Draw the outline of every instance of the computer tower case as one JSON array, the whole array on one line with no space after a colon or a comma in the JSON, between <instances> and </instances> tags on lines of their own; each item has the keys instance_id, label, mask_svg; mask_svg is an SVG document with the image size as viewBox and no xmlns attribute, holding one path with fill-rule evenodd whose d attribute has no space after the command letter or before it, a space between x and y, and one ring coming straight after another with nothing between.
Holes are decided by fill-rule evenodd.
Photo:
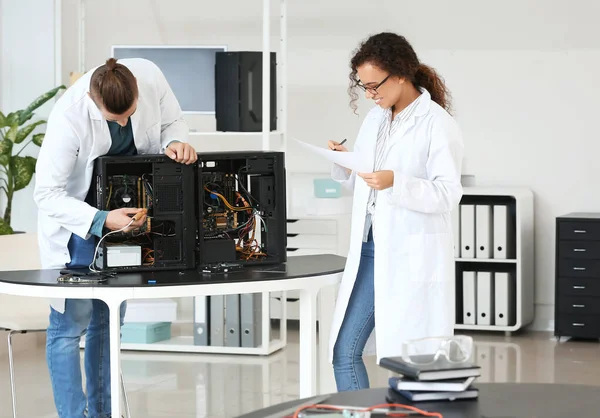
<instances>
[{"instance_id":1,"label":"computer tower case","mask_svg":"<svg viewBox=\"0 0 600 418\"><path fill-rule=\"evenodd\" d=\"M263 74L262 70L263 64L263 52L241 51L238 52L217 52L215 67L215 105L216 127L217 131L249 132L262 132L263 112ZM273 51L270 56L270 130L276 130L277 120L276 55Z\"/></svg>"},{"instance_id":2,"label":"computer tower case","mask_svg":"<svg viewBox=\"0 0 600 418\"><path fill-rule=\"evenodd\" d=\"M234 263L239 265L278 264L286 261L287 234L286 223L286 193L284 152L272 152L249 151L248 152L200 153L198 162L199 246L198 260L200 265L207 265L223 263Z\"/></svg>"},{"instance_id":3,"label":"computer tower case","mask_svg":"<svg viewBox=\"0 0 600 418\"><path fill-rule=\"evenodd\" d=\"M196 239L196 225L195 166L178 163L163 155L139 155L135 156L100 157L96 160L94 182L95 192L91 194L94 206L101 210L111 210L125 207L145 208L149 211L146 222L139 230L111 234L105 237L100 244L96 261L96 269L119 271L168 270L195 268L196 263L195 257Z\"/></svg>"}]
</instances>

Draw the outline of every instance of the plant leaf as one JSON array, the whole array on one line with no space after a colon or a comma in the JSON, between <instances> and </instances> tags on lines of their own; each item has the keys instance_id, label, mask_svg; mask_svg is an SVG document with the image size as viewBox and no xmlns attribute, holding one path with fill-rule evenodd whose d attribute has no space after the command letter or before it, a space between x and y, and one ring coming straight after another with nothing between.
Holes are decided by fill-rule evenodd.
<instances>
[{"instance_id":1,"label":"plant leaf","mask_svg":"<svg viewBox=\"0 0 600 418\"><path fill-rule=\"evenodd\" d=\"M17 112L12 112L6 116L6 126L13 127L11 126L18 125L19 115L19 113Z\"/></svg>"},{"instance_id":2,"label":"plant leaf","mask_svg":"<svg viewBox=\"0 0 600 418\"><path fill-rule=\"evenodd\" d=\"M17 156L13 157L14 165L13 179L14 183L14 190L17 191L22 189L26 187L30 182L35 171L36 159L32 157L27 156L25 157Z\"/></svg>"},{"instance_id":3,"label":"plant leaf","mask_svg":"<svg viewBox=\"0 0 600 418\"><path fill-rule=\"evenodd\" d=\"M25 111L20 111L18 112L17 112L19 116L18 117L18 125L21 126L33 117L34 113L30 113L26 114Z\"/></svg>"},{"instance_id":4,"label":"plant leaf","mask_svg":"<svg viewBox=\"0 0 600 418\"><path fill-rule=\"evenodd\" d=\"M19 130L17 134L14 142L18 144L19 144L24 141L35 128L40 125L46 123L45 119L40 121L37 121Z\"/></svg>"},{"instance_id":5,"label":"plant leaf","mask_svg":"<svg viewBox=\"0 0 600 418\"><path fill-rule=\"evenodd\" d=\"M6 127L7 126L7 122L6 117L0 110L0 128Z\"/></svg>"},{"instance_id":6,"label":"plant leaf","mask_svg":"<svg viewBox=\"0 0 600 418\"><path fill-rule=\"evenodd\" d=\"M35 134L33 137L33 143L38 146L41 146L43 142L44 136L45 138L45 133L38 133L40 134Z\"/></svg>"},{"instance_id":7,"label":"plant leaf","mask_svg":"<svg viewBox=\"0 0 600 418\"><path fill-rule=\"evenodd\" d=\"M0 235L8 235L13 234L13 230L10 225L5 222L1 217L0 219Z\"/></svg>"},{"instance_id":8,"label":"plant leaf","mask_svg":"<svg viewBox=\"0 0 600 418\"><path fill-rule=\"evenodd\" d=\"M20 125L24 123L26 119L24 118L30 118L29 114L32 114L34 110L35 110L44 104L55 96L61 90L67 88L63 85L55 88L43 94L34 100L28 107L24 109L19 117L19 123Z\"/></svg>"},{"instance_id":9,"label":"plant leaf","mask_svg":"<svg viewBox=\"0 0 600 418\"><path fill-rule=\"evenodd\" d=\"M0 165L7 166L9 162L12 152L13 145L12 141L6 139L0 142Z\"/></svg>"},{"instance_id":10,"label":"plant leaf","mask_svg":"<svg viewBox=\"0 0 600 418\"><path fill-rule=\"evenodd\" d=\"M10 129L8 131L5 136L5 138L13 142L15 141L17 136L18 130L18 125L14 124L16 125L12 125Z\"/></svg>"}]
</instances>

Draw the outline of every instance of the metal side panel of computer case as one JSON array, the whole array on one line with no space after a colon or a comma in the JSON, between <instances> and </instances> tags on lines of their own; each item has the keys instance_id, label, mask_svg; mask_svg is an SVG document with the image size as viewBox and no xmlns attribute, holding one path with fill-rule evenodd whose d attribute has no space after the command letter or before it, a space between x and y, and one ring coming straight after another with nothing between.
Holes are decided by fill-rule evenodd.
<instances>
[{"instance_id":1,"label":"metal side panel of computer case","mask_svg":"<svg viewBox=\"0 0 600 418\"><path fill-rule=\"evenodd\" d=\"M196 169L194 165L186 165L175 162L163 155L139 155L135 156L111 156L99 157L95 162L92 186L95 190L88 195L91 204L101 210L111 210L108 206L109 182L112 177L121 174L138 177L145 173L152 175L153 205L150 223L153 241L152 247L155 262L151 265L108 267L105 260L106 248L103 242L98 252L97 267L106 270L121 272L192 269L196 267L196 236L197 230L195 185L196 181ZM167 236L160 236L162 232L152 228L158 225L165 225L174 222L174 226ZM104 233L108 232L105 228Z\"/></svg>"}]
</instances>

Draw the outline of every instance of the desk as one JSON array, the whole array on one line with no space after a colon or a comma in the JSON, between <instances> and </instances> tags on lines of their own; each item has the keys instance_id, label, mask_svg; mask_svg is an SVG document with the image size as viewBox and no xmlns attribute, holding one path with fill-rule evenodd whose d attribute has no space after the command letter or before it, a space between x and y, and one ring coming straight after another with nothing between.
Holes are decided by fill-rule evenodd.
<instances>
[{"instance_id":1,"label":"desk","mask_svg":"<svg viewBox=\"0 0 600 418\"><path fill-rule=\"evenodd\" d=\"M57 282L58 270L37 270L0 272L0 293L13 295L52 298L95 299L103 300L108 305L110 312L110 339L111 377L120 376L120 305L124 300L254 293L300 290L300 355L299 362L300 396L305 397L317 394L316 302L319 291L340 282L346 258L330 255L292 257L284 265L249 267L233 273L207 275L195 270L175 271L163 271L120 274L115 278L101 284L66 284ZM323 303L320 308L328 311L325 317L330 319L321 323L320 332L321 347L326 347L334 304ZM111 378L112 416L120 416L120 401L119 378Z\"/></svg>"},{"instance_id":2,"label":"desk","mask_svg":"<svg viewBox=\"0 0 600 418\"><path fill-rule=\"evenodd\" d=\"M565 418L569 417L586 418L598 418L598 399L600 395L600 387L579 385L545 384L495 383L474 385L480 389L479 399L475 401L433 402L416 403L415 406L426 411L439 412L446 418ZM328 404L350 406L360 406L381 404L386 402L386 395L390 389L381 388L333 394L326 402ZM278 405L238 417L239 418L263 418L304 402L297 400Z\"/></svg>"}]
</instances>

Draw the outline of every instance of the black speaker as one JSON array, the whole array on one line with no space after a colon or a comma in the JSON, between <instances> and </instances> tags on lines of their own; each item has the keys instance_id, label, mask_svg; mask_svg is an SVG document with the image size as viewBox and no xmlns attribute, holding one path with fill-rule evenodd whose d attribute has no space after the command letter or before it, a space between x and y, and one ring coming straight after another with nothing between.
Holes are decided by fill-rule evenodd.
<instances>
[{"instance_id":1,"label":"black speaker","mask_svg":"<svg viewBox=\"0 0 600 418\"><path fill-rule=\"evenodd\" d=\"M216 52L215 75L215 105L216 127L217 131L250 132L262 132L262 95L262 82L263 78L262 67L262 52L248 51L237 51L235 52ZM270 58L270 130L276 130L277 122L276 85L276 54L272 51Z\"/></svg>"}]
</instances>

